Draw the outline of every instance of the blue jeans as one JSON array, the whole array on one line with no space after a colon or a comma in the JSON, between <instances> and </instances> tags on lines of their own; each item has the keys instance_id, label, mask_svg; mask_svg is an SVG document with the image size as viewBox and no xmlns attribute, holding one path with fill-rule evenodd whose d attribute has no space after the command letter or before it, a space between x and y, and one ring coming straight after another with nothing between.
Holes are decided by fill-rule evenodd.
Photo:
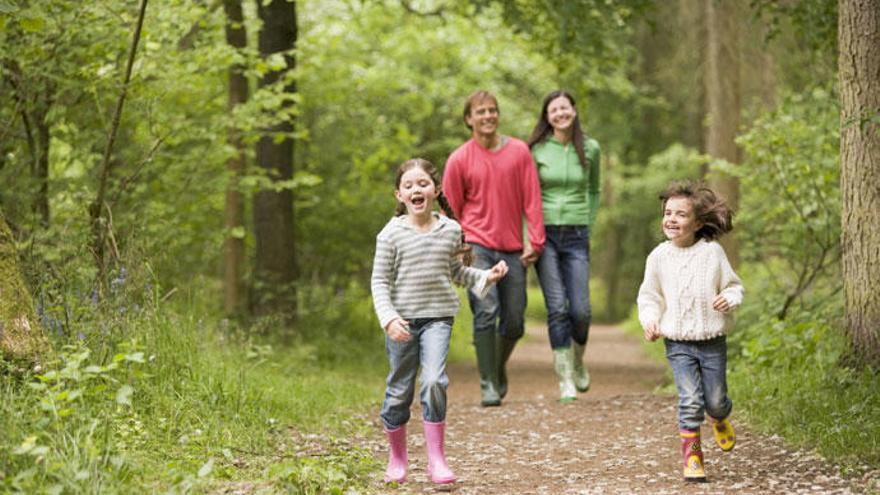
<instances>
[{"instance_id":1,"label":"blue jeans","mask_svg":"<svg viewBox=\"0 0 880 495\"><path fill-rule=\"evenodd\" d=\"M591 320L591 312L589 288L590 254L589 227L585 225L545 225L546 237L545 248L536 265L536 269L544 296L548 319L548 327L550 342L553 349L569 347L572 339L581 344L586 344Z\"/></svg>"},{"instance_id":2,"label":"blue jeans","mask_svg":"<svg viewBox=\"0 0 880 495\"><path fill-rule=\"evenodd\" d=\"M725 419L732 411L732 403L727 394L726 371L727 352L726 337L722 336L705 341L683 341L665 340L666 356L672 368L679 397L678 414L679 429L697 430L704 419L704 412L717 419Z\"/></svg>"},{"instance_id":3,"label":"blue jeans","mask_svg":"<svg viewBox=\"0 0 880 495\"><path fill-rule=\"evenodd\" d=\"M522 337L524 330L524 314L527 302L526 291L526 272L520 260L521 252L511 252L497 251L472 243L473 267L481 269L489 269L503 259L507 263L509 270L506 276L491 288L486 296L482 299L477 298L472 292L468 290L468 299L473 315L473 329L475 333L497 330L502 337L511 340L516 340Z\"/></svg>"},{"instance_id":4,"label":"blue jeans","mask_svg":"<svg viewBox=\"0 0 880 495\"><path fill-rule=\"evenodd\" d=\"M424 420L431 422L441 422L445 420L446 413L448 378L446 371L446 364L453 322L453 318L422 318L409 320L409 328L412 338L407 342L396 342L386 336L386 350L390 363L390 370L386 383L385 397L380 415L386 429L394 429L408 422L410 418L410 407L413 400L417 371L421 365L420 385L420 398Z\"/></svg>"}]
</instances>

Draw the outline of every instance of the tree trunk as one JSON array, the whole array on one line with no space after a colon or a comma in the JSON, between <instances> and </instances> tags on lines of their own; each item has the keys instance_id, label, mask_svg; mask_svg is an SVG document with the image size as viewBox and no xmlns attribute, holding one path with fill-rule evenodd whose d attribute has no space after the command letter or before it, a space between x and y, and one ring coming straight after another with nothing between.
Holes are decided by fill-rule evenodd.
<instances>
[{"instance_id":1,"label":"tree trunk","mask_svg":"<svg viewBox=\"0 0 880 495\"><path fill-rule=\"evenodd\" d=\"M740 121L740 111L739 40L737 28L738 10L737 2L731 1L705 0L707 31L707 46L705 74L707 105L706 152L710 155L734 164L740 162L739 150L735 142L736 135ZM726 199L729 204L735 211L738 205L738 184L735 178L726 176L712 177L711 184L714 190ZM739 254L734 235L727 235L721 240L732 266L737 267L739 260Z\"/></svg>"},{"instance_id":2,"label":"tree trunk","mask_svg":"<svg viewBox=\"0 0 880 495\"><path fill-rule=\"evenodd\" d=\"M296 276L293 206L293 193L288 187L280 190L260 190L254 197L254 227L256 243L255 292L255 314L264 314L280 312L294 313L296 297L294 284ZM292 51L295 47L297 36L295 1L291 0L273 0L267 5L261 1L258 5L258 14L263 23L259 36L259 49L261 56L266 57L278 53L285 53L286 67L283 71L269 71L260 79L260 87L272 86L294 68L295 61ZM294 128L292 117L281 117L275 124L263 130L264 134L257 144L256 154L257 164L273 182L287 181L293 177L294 152L291 134ZM296 88L292 80L283 89L290 95L296 94ZM293 104L288 98L276 112L284 116L286 108Z\"/></svg>"},{"instance_id":3,"label":"tree trunk","mask_svg":"<svg viewBox=\"0 0 880 495\"><path fill-rule=\"evenodd\" d=\"M1 211L0 213L0 352L5 360L30 363L37 361L49 348L34 310L31 296L22 278L19 268L14 239Z\"/></svg>"},{"instance_id":4,"label":"tree trunk","mask_svg":"<svg viewBox=\"0 0 880 495\"><path fill-rule=\"evenodd\" d=\"M605 233L603 249L604 255L601 266L593 265L602 276L606 290L606 319L615 320L620 318L618 303L621 272L620 268L619 255L623 248L620 233L625 226L618 225L618 220L611 220ZM612 173L616 163L614 158L610 157L605 160L605 167L603 171L604 181L602 188L603 197L602 202L607 210L612 211L617 206Z\"/></svg>"},{"instance_id":5,"label":"tree trunk","mask_svg":"<svg viewBox=\"0 0 880 495\"><path fill-rule=\"evenodd\" d=\"M32 81L27 81L17 61L7 59L2 62L8 72L6 77L13 89L13 98L21 109L19 113L30 156L30 170L31 178L36 187L31 205L41 224L44 228L49 226L50 216L48 194L50 135L50 126L48 115L52 105L55 88L52 82L39 77L37 85Z\"/></svg>"},{"instance_id":6,"label":"tree trunk","mask_svg":"<svg viewBox=\"0 0 880 495\"><path fill-rule=\"evenodd\" d=\"M226 191L225 216L226 237L224 243L224 311L229 316L241 314L244 308L244 287L242 275L244 262L244 202L243 195L239 189L239 182L245 170L245 147L241 133L234 123L230 123L227 132L228 143L235 149L235 154L227 160L227 170L229 174L229 181ZM226 15L226 41L233 48L237 50L245 48L247 43L241 0L224 0L224 8ZM227 107L231 116L237 106L247 101L249 92L247 79L244 74L244 65L235 64L229 68L229 90Z\"/></svg>"},{"instance_id":7,"label":"tree trunk","mask_svg":"<svg viewBox=\"0 0 880 495\"><path fill-rule=\"evenodd\" d=\"M839 52L839 77L841 112L841 127L842 259L845 301L845 328L852 345L852 358L856 363L880 366L880 224L877 220L877 213L880 209L880 0L840 0L838 32Z\"/></svg>"}]
</instances>

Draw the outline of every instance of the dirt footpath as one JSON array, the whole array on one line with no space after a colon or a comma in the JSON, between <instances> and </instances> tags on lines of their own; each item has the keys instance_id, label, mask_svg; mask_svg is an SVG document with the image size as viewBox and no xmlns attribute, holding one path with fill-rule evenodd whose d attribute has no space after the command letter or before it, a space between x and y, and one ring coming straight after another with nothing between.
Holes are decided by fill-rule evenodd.
<instances>
[{"instance_id":1,"label":"dirt footpath","mask_svg":"<svg viewBox=\"0 0 880 495\"><path fill-rule=\"evenodd\" d=\"M732 417L738 436L736 449L728 453L722 453L713 442L710 427L703 425L704 445L708 484L687 484L681 481L680 451L676 425L675 396L658 396L651 392L665 380L665 363L653 363L643 353L638 340L610 326L593 326L585 359L592 377L592 389L572 404L560 404L549 344L543 327L532 328L516 349L508 366L510 390L501 407L480 408L478 375L474 361L449 366L450 378L447 441L447 461L460 480L449 488L432 485L425 470L425 457L419 407L415 406L409 427L410 471L407 482L396 488L382 485L380 472L376 474L375 493L409 494L445 491L460 494L679 494L866 493L867 479L843 479L833 467L814 455L786 449L780 439L754 435L736 418L736 408ZM369 446L384 463L388 452L383 438L377 435Z\"/></svg>"}]
</instances>

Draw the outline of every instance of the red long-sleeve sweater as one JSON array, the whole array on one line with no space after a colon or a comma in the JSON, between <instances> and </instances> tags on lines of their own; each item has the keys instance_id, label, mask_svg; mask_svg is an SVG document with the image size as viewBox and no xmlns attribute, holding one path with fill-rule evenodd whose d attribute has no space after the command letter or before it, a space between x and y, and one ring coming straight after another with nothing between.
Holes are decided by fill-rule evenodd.
<instances>
[{"instance_id":1,"label":"red long-sleeve sweater","mask_svg":"<svg viewBox=\"0 0 880 495\"><path fill-rule=\"evenodd\" d=\"M510 138L499 150L491 151L484 148L474 139L470 139L453 152L448 159L444 171L442 189L463 229L467 242L473 242L491 249L509 252L523 250L523 236L522 219L526 219L528 236L533 249L540 253L543 249L545 238L540 186L536 169L528 146L521 140Z\"/></svg>"}]
</instances>

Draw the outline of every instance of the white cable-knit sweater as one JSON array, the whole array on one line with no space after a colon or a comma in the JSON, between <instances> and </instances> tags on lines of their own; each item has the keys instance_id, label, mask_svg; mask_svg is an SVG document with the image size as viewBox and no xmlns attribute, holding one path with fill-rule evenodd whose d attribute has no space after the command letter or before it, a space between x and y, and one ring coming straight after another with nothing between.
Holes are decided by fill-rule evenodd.
<instances>
[{"instance_id":1,"label":"white cable-knit sweater","mask_svg":"<svg viewBox=\"0 0 880 495\"><path fill-rule=\"evenodd\" d=\"M699 240L689 247L681 248L668 241L657 246L647 258L644 279L639 290L638 301L639 319L643 327L652 322L658 322L661 334L668 339L691 341L706 340L726 334L733 324L732 311L742 303L744 290L741 280L733 270L722 247L718 243ZM730 309L724 314L713 309L712 302L717 294L722 295L730 305Z\"/></svg>"}]
</instances>

